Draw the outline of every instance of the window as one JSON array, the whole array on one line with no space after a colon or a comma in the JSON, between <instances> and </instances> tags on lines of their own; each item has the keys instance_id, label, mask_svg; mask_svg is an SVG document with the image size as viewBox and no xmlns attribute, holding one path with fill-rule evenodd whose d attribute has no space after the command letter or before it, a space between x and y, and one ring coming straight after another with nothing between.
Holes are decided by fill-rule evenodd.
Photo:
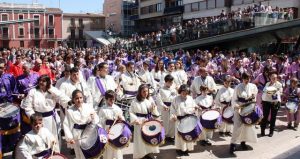
<instances>
[{"instance_id":1,"label":"window","mask_svg":"<svg viewBox=\"0 0 300 159\"><path fill-rule=\"evenodd\" d=\"M83 30L81 28L79 31L79 38L82 39L83 37Z\"/></svg>"},{"instance_id":2,"label":"window","mask_svg":"<svg viewBox=\"0 0 300 159\"><path fill-rule=\"evenodd\" d=\"M206 4L207 6L207 2L205 1L203 1L199 3L200 7L200 10L206 10L207 8Z\"/></svg>"},{"instance_id":3,"label":"window","mask_svg":"<svg viewBox=\"0 0 300 159\"><path fill-rule=\"evenodd\" d=\"M210 9L216 8L216 1L214 0L208 0L207 3L207 8Z\"/></svg>"},{"instance_id":4,"label":"window","mask_svg":"<svg viewBox=\"0 0 300 159\"><path fill-rule=\"evenodd\" d=\"M39 38L39 28L35 28L34 31L34 36L35 38Z\"/></svg>"},{"instance_id":5,"label":"window","mask_svg":"<svg viewBox=\"0 0 300 159\"><path fill-rule=\"evenodd\" d=\"M8 38L8 28L7 27L3 27L2 30L3 38Z\"/></svg>"},{"instance_id":6,"label":"window","mask_svg":"<svg viewBox=\"0 0 300 159\"><path fill-rule=\"evenodd\" d=\"M79 19L78 22L79 20L79 25L83 25L83 19Z\"/></svg>"},{"instance_id":7,"label":"window","mask_svg":"<svg viewBox=\"0 0 300 159\"><path fill-rule=\"evenodd\" d=\"M49 36L49 38L54 38L54 29L53 28L49 28L48 32Z\"/></svg>"},{"instance_id":8,"label":"window","mask_svg":"<svg viewBox=\"0 0 300 159\"><path fill-rule=\"evenodd\" d=\"M24 36L24 28L19 28L19 36Z\"/></svg>"},{"instance_id":9,"label":"window","mask_svg":"<svg viewBox=\"0 0 300 159\"><path fill-rule=\"evenodd\" d=\"M53 15L49 15L49 26L53 26L54 22L54 16Z\"/></svg>"},{"instance_id":10,"label":"window","mask_svg":"<svg viewBox=\"0 0 300 159\"><path fill-rule=\"evenodd\" d=\"M75 29L71 29L71 39L75 39Z\"/></svg>"},{"instance_id":11,"label":"window","mask_svg":"<svg viewBox=\"0 0 300 159\"><path fill-rule=\"evenodd\" d=\"M75 26L75 20L76 19L72 18L70 20L71 25L74 26Z\"/></svg>"},{"instance_id":12,"label":"window","mask_svg":"<svg viewBox=\"0 0 300 159\"><path fill-rule=\"evenodd\" d=\"M163 4L160 3L156 4L156 10L157 12L161 12L162 10L162 5Z\"/></svg>"},{"instance_id":13,"label":"window","mask_svg":"<svg viewBox=\"0 0 300 159\"><path fill-rule=\"evenodd\" d=\"M141 10L141 14L148 14L149 12L148 7L142 7Z\"/></svg>"},{"instance_id":14,"label":"window","mask_svg":"<svg viewBox=\"0 0 300 159\"><path fill-rule=\"evenodd\" d=\"M186 4L184 7L184 11L187 12L191 12L191 4Z\"/></svg>"},{"instance_id":15,"label":"window","mask_svg":"<svg viewBox=\"0 0 300 159\"><path fill-rule=\"evenodd\" d=\"M19 20L23 20L24 18L23 14L19 14L18 17Z\"/></svg>"},{"instance_id":16,"label":"window","mask_svg":"<svg viewBox=\"0 0 300 159\"><path fill-rule=\"evenodd\" d=\"M24 47L24 41L20 41L20 47Z\"/></svg>"},{"instance_id":17,"label":"window","mask_svg":"<svg viewBox=\"0 0 300 159\"><path fill-rule=\"evenodd\" d=\"M39 26L39 15L34 15L34 19L38 19L35 21L34 22L34 26Z\"/></svg>"},{"instance_id":18,"label":"window","mask_svg":"<svg viewBox=\"0 0 300 159\"><path fill-rule=\"evenodd\" d=\"M149 13L154 13L155 12L154 8L155 10L154 5L150 5L149 8Z\"/></svg>"},{"instance_id":19,"label":"window","mask_svg":"<svg viewBox=\"0 0 300 159\"><path fill-rule=\"evenodd\" d=\"M177 1L177 6L182 6L183 5L183 1L181 0L177 0L176 3Z\"/></svg>"},{"instance_id":20,"label":"window","mask_svg":"<svg viewBox=\"0 0 300 159\"><path fill-rule=\"evenodd\" d=\"M198 11L199 11L199 3L197 1L196 3L192 3L191 11L193 12Z\"/></svg>"},{"instance_id":21,"label":"window","mask_svg":"<svg viewBox=\"0 0 300 159\"><path fill-rule=\"evenodd\" d=\"M1 21L8 21L8 15L6 14L2 14L1 19Z\"/></svg>"}]
</instances>

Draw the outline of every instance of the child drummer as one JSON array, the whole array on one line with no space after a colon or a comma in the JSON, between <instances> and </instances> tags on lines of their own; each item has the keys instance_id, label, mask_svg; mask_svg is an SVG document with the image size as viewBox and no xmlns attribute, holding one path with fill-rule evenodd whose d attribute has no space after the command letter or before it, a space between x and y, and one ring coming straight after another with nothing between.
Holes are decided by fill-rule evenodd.
<instances>
[{"instance_id":1,"label":"child drummer","mask_svg":"<svg viewBox=\"0 0 300 159\"><path fill-rule=\"evenodd\" d=\"M212 95L208 95L209 91L208 87L203 85L201 85L200 88L201 95L196 98L195 100L196 104L200 107L199 113L198 115L200 116L206 111L210 109L212 109L213 105L213 99ZM201 134L200 139L200 144L203 146L210 146L212 145L210 141L207 139L212 139L214 130L206 129L204 129Z\"/></svg>"},{"instance_id":2,"label":"child drummer","mask_svg":"<svg viewBox=\"0 0 300 159\"><path fill-rule=\"evenodd\" d=\"M32 158L39 159L46 158L50 156L51 156L53 145L56 144L54 136L51 134L49 130L43 127L43 118L41 114L40 113L36 113L31 116L31 122L32 130L28 132L16 147L15 156L16 159L25 159L23 158L30 159L34 159Z\"/></svg>"},{"instance_id":3,"label":"child drummer","mask_svg":"<svg viewBox=\"0 0 300 159\"><path fill-rule=\"evenodd\" d=\"M118 120L124 121L125 119L122 112L121 108L114 104L115 98L115 92L111 90L107 90L105 94L105 99L106 103L104 107L102 107L99 111L100 122L101 126L107 130L108 133L110 128L115 122L113 121ZM113 159L111 158L119 159L123 159L123 156L122 149L113 147L110 143L109 143L105 150L103 155L103 159Z\"/></svg>"}]
</instances>

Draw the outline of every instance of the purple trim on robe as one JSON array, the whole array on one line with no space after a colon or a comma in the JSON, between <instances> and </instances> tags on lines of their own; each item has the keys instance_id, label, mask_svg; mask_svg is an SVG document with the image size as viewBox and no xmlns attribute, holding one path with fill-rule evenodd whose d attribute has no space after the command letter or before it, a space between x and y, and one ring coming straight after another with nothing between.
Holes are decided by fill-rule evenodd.
<instances>
[{"instance_id":1,"label":"purple trim on robe","mask_svg":"<svg viewBox=\"0 0 300 159\"><path fill-rule=\"evenodd\" d=\"M96 84L99 90L102 95L103 96L104 96L106 91L105 90L101 82L99 77L96 77L95 82L96 80Z\"/></svg>"}]
</instances>

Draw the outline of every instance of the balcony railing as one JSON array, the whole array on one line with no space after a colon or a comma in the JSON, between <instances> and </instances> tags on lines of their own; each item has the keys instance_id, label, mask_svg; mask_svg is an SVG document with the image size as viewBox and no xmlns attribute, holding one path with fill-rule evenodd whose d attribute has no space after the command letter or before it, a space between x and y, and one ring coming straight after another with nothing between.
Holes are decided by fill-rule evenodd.
<instances>
[{"instance_id":1,"label":"balcony railing","mask_svg":"<svg viewBox=\"0 0 300 159\"><path fill-rule=\"evenodd\" d=\"M9 35L7 34L2 34L2 39L4 40L8 40L9 39Z\"/></svg>"},{"instance_id":2,"label":"balcony railing","mask_svg":"<svg viewBox=\"0 0 300 159\"><path fill-rule=\"evenodd\" d=\"M177 14L182 13L183 13L184 9L184 6L174 6L172 7L168 7L164 9L164 14L174 14L179 13Z\"/></svg>"}]
</instances>

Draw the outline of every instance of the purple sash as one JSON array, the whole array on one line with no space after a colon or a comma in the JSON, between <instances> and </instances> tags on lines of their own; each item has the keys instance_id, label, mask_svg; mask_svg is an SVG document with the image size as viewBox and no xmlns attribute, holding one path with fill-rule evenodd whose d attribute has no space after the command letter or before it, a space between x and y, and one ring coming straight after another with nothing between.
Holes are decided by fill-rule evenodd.
<instances>
[{"instance_id":1,"label":"purple sash","mask_svg":"<svg viewBox=\"0 0 300 159\"><path fill-rule=\"evenodd\" d=\"M105 90L101 82L99 77L97 77L96 80L96 84L102 95L103 96L104 96L106 91Z\"/></svg>"}]
</instances>

